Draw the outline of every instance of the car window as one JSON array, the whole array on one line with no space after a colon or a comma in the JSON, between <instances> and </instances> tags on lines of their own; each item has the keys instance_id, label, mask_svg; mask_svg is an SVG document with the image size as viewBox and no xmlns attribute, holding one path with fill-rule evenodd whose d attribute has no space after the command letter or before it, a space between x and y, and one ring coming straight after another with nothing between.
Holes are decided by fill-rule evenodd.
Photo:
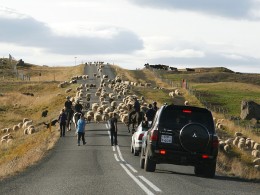
<instances>
[{"instance_id":1,"label":"car window","mask_svg":"<svg viewBox=\"0 0 260 195\"><path fill-rule=\"evenodd\" d=\"M160 126L163 126L164 128L175 129L182 129L182 127L189 123L199 123L203 125L211 132L215 131L214 130L214 124L212 119L212 115L208 112L202 112L198 110L193 110L173 109L168 109L166 108L162 113L160 119Z\"/></svg>"}]
</instances>

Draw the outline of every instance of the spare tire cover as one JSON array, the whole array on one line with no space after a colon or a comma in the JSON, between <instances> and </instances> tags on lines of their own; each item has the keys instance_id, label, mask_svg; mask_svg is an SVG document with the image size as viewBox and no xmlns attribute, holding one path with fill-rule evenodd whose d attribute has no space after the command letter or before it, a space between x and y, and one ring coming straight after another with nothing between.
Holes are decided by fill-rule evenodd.
<instances>
[{"instance_id":1,"label":"spare tire cover","mask_svg":"<svg viewBox=\"0 0 260 195\"><path fill-rule=\"evenodd\" d=\"M190 152L197 153L199 153L204 152L207 147L209 143L210 138L208 130L203 125L195 123L191 123L186 125L181 129L179 138L181 144L184 149Z\"/></svg>"}]
</instances>

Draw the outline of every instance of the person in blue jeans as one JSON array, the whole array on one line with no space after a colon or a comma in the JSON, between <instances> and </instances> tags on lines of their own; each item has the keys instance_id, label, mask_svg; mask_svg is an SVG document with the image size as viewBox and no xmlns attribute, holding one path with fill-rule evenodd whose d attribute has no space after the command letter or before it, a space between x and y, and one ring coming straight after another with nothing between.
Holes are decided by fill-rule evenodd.
<instances>
[{"instance_id":1,"label":"person in blue jeans","mask_svg":"<svg viewBox=\"0 0 260 195\"><path fill-rule=\"evenodd\" d=\"M65 136L65 130L66 126L67 116L64 109L62 109L59 116L59 120L58 120L60 124L60 137Z\"/></svg>"},{"instance_id":2,"label":"person in blue jeans","mask_svg":"<svg viewBox=\"0 0 260 195\"><path fill-rule=\"evenodd\" d=\"M80 118L77 123L77 129L76 131L78 135L78 146L80 146L80 141L82 138L83 144L84 145L86 144L85 137L85 127L86 123L83 113L82 115L81 113Z\"/></svg>"}]
</instances>

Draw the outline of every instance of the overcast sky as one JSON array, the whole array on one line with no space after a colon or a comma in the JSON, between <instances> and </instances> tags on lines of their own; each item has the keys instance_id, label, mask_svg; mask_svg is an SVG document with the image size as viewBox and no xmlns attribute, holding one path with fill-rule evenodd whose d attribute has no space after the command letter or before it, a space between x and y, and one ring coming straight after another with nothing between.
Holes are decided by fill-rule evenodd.
<instances>
[{"instance_id":1,"label":"overcast sky","mask_svg":"<svg viewBox=\"0 0 260 195\"><path fill-rule=\"evenodd\" d=\"M256 73L260 73L260 0L43 0L0 0L0 57L8 57L8 53L18 60L22 58L25 62L40 65L58 66L63 65L72 65L90 61L102 61L117 64L124 68L130 69L143 68L145 63L156 64L164 64L179 68L206 67L226 67L234 71Z\"/></svg>"}]
</instances>

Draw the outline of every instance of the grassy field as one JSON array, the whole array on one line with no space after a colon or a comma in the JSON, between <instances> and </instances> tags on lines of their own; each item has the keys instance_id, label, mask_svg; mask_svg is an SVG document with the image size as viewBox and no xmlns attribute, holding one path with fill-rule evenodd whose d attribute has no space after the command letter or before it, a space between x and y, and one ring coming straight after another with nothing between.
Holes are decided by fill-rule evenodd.
<instances>
[{"instance_id":1,"label":"grassy field","mask_svg":"<svg viewBox=\"0 0 260 195\"><path fill-rule=\"evenodd\" d=\"M57 67L35 66L26 66L22 69L25 74L30 73L30 81L24 81L13 77L13 76L2 71L2 76L0 73L0 78L2 78L0 88L0 130L6 128L11 128L21 122L25 118L31 119L36 129L36 133L31 135L24 135L23 130L11 131L13 139L11 143L0 144L0 179L13 174L40 160L46 153L49 149L53 147L59 136L59 132L57 130L58 126L53 127L51 131L44 126L43 122L48 123L53 119L57 118L61 109L62 109L67 95L75 94L75 91L68 93L65 92L66 88L58 88L58 84L66 80L67 82L73 76L78 75L82 75L83 71L83 65L72 67ZM46 118L42 117L41 114L43 110L49 110L48 114ZM28 96L21 93L31 93L35 96ZM75 89L77 85L73 84L68 87ZM1 137L6 134L1 131L0 134ZM41 76L39 76L39 72L41 72Z\"/></svg>"},{"instance_id":2,"label":"grassy field","mask_svg":"<svg viewBox=\"0 0 260 195\"><path fill-rule=\"evenodd\" d=\"M234 82L219 82L215 83L194 83L190 84L191 87L197 91L201 93L203 99L213 105L218 106L225 107L228 111L229 115L236 116L240 116L241 108L241 104L242 100L252 100L259 104L260 104L260 88L259 86L250 84Z\"/></svg>"}]
</instances>

